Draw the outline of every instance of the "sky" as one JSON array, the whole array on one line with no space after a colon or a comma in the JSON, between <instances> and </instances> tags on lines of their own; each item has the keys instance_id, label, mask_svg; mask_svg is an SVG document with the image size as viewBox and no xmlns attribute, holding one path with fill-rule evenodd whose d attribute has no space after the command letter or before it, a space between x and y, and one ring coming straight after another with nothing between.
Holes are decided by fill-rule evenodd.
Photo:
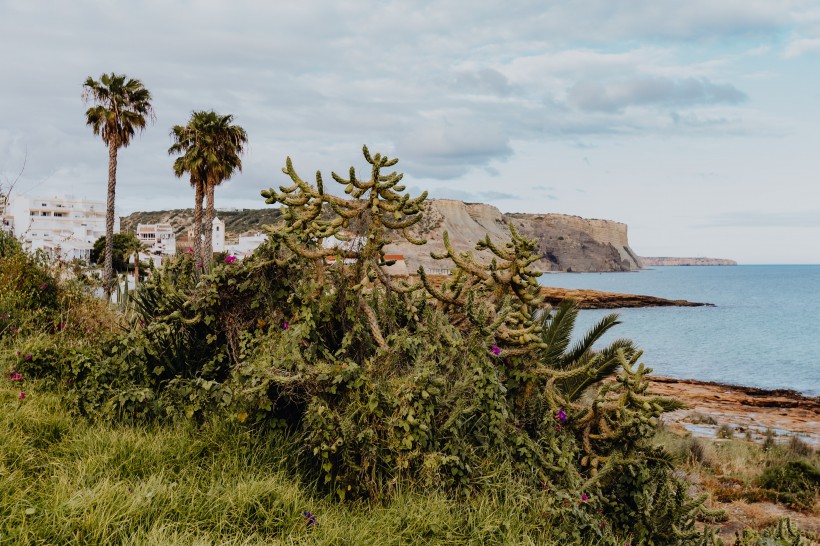
<instances>
[{"instance_id":1,"label":"sky","mask_svg":"<svg viewBox=\"0 0 820 546\"><path fill-rule=\"evenodd\" d=\"M244 0L74 1L0 0L0 186L17 179L14 192L34 197L66 194L104 200L107 181L107 149L86 125L81 83L111 71L141 80L152 95L157 120L119 154L117 177L118 213L192 207L194 194L187 180L173 177L170 127L185 124L195 109L233 115L250 137L242 171L216 190L216 207L263 208L260 190L288 183L281 170L288 155L303 178L311 180L316 170L345 174L351 165L366 174L361 145L396 158L410 193L492 204L504 212L559 213L626 222L632 249L643 256L704 256L734 259L741 263L820 263L820 0L573 0L558 2L506 0L369 1L347 0L280 2Z\"/></svg>"}]
</instances>

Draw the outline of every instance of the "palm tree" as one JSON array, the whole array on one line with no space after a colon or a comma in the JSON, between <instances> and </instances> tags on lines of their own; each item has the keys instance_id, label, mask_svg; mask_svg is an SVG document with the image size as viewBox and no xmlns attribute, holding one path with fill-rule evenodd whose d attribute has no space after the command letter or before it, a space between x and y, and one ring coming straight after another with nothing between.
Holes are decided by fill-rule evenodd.
<instances>
[{"instance_id":1,"label":"palm tree","mask_svg":"<svg viewBox=\"0 0 820 546\"><path fill-rule=\"evenodd\" d=\"M194 256L197 261L202 262L202 208L204 197L206 172L205 168L207 155L203 136L206 130L207 122L204 112L193 112L187 126L176 125L171 129L171 136L174 142L167 152L171 154L184 153L181 157L176 158L173 164L174 174L180 179L186 171L190 174L190 184L195 190L194 223Z\"/></svg>"},{"instance_id":2,"label":"palm tree","mask_svg":"<svg viewBox=\"0 0 820 546\"><path fill-rule=\"evenodd\" d=\"M214 190L217 185L231 177L236 170L242 171L241 155L247 142L247 134L242 127L232 124L233 115L220 115L212 111L194 111L186 126L173 126L171 133L174 143L169 149L169 154L184 153L174 161L174 172L180 178L184 172L190 173L191 185L196 188L194 228L195 248L196 257L200 257L205 268L209 266L212 259L212 229L214 217ZM204 223L204 251L200 251L200 244L202 224L202 201L203 193L207 199Z\"/></svg>"},{"instance_id":3,"label":"palm tree","mask_svg":"<svg viewBox=\"0 0 820 546\"><path fill-rule=\"evenodd\" d=\"M574 346L570 346L572 336L579 310L577 302L566 300L551 312L535 312L532 319L541 323L541 340L546 348L538 354L541 364L559 372L575 371L579 373L563 373L553 382L558 394L568 402L575 401L586 388L603 380L615 373L621 364L621 356L632 364L642 353L638 351L630 339L616 339L607 346L599 350L594 350L593 345L612 328L620 323L617 313L606 315L587 332Z\"/></svg>"},{"instance_id":4,"label":"palm tree","mask_svg":"<svg viewBox=\"0 0 820 546\"><path fill-rule=\"evenodd\" d=\"M103 276L103 286L106 299L110 299L113 275L113 232L115 209L115 199L117 156L119 148L128 146L137 129L141 132L145 128L147 119L154 119L150 93L139 80L128 78L124 75L112 74L103 74L98 82L89 76L84 83L82 96L85 103L95 103L86 112L86 120L95 135L100 135L109 150L109 159L106 222L106 237Z\"/></svg>"}]
</instances>

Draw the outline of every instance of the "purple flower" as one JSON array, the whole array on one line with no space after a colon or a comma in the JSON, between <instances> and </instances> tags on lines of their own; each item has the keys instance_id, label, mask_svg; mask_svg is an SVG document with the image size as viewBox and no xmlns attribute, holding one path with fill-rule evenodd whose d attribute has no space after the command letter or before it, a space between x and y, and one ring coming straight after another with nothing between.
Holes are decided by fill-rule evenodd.
<instances>
[{"instance_id":1,"label":"purple flower","mask_svg":"<svg viewBox=\"0 0 820 546\"><path fill-rule=\"evenodd\" d=\"M501 351L500 347L493 345L491 348L492 353L497 356L498 355L500 355Z\"/></svg>"},{"instance_id":2,"label":"purple flower","mask_svg":"<svg viewBox=\"0 0 820 546\"><path fill-rule=\"evenodd\" d=\"M24 392L20 392L19 398L21 399L21 400L26 398L26 396Z\"/></svg>"},{"instance_id":3,"label":"purple flower","mask_svg":"<svg viewBox=\"0 0 820 546\"><path fill-rule=\"evenodd\" d=\"M588 501L589 499L588 495L586 493L582 493L581 497L581 501L584 502Z\"/></svg>"},{"instance_id":4,"label":"purple flower","mask_svg":"<svg viewBox=\"0 0 820 546\"><path fill-rule=\"evenodd\" d=\"M236 260L236 256L231 255L227 255L225 258L226 265L227 264L233 264Z\"/></svg>"},{"instance_id":5,"label":"purple flower","mask_svg":"<svg viewBox=\"0 0 820 546\"><path fill-rule=\"evenodd\" d=\"M568 418L563 409L559 409L558 413L556 415L556 419L560 420L562 423L566 423Z\"/></svg>"},{"instance_id":6,"label":"purple flower","mask_svg":"<svg viewBox=\"0 0 820 546\"><path fill-rule=\"evenodd\" d=\"M41 284L40 288L41 290L45 290L46 288L46 284Z\"/></svg>"},{"instance_id":7,"label":"purple flower","mask_svg":"<svg viewBox=\"0 0 820 546\"><path fill-rule=\"evenodd\" d=\"M307 526L313 526L317 524L316 518L311 512L307 511L303 511L302 514L306 519L307 521Z\"/></svg>"},{"instance_id":8,"label":"purple flower","mask_svg":"<svg viewBox=\"0 0 820 546\"><path fill-rule=\"evenodd\" d=\"M289 327L289 322L285 321L283 324L283 329L287 330Z\"/></svg>"}]
</instances>

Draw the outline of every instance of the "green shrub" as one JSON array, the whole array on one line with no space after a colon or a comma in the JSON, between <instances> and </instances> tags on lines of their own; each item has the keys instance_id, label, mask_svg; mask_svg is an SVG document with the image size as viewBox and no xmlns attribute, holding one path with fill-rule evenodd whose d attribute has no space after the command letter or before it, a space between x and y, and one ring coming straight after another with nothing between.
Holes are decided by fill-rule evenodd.
<instances>
[{"instance_id":1,"label":"green shrub","mask_svg":"<svg viewBox=\"0 0 820 546\"><path fill-rule=\"evenodd\" d=\"M755 481L755 485L766 490L776 492L775 499L798 509L808 509L812 507L816 496L820 491L820 471L806 461L790 461L767 468Z\"/></svg>"},{"instance_id":2,"label":"green shrub","mask_svg":"<svg viewBox=\"0 0 820 546\"><path fill-rule=\"evenodd\" d=\"M606 317L581 339L571 343L578 307L569 301L553 309L543 303L533 264L537 257L535 244L511 229L511 241L499 245L487 238L476 246L494 256L490 263L454 251L445 233L445 255L456 263L453 277L441 287L433 286L421 269L416 285L386 276L384 247L398 236L419 244L408 230L420 220L424 195L414 199L403 193L400 174L383 172L397 162L364 149L372 173L368 180L335 175L351 199L326 194L319 173L314 186L301 180L288 159L285 170L293 185L263 192L269 203L281 203L285 224L271 231L270 241L242 263L221 263L202 275L186 254L156 274L133 294L126 330L72 360L72 395L83 413L129 420L205 418L210 412L225 412L263 436L269 428L288 430L298 438L303 450L293 454L303 478L340 499L365 498L380 502L406 491L437 491L466 498L512 480L534 490L548 507L544 519L556 524L550 533L569 542L612 541L611 530L646 544L687 544L700 537L692 525L704 499L691 500L672 473L668 455L648 444L661 414L680 405L648 393L648 369L638 362L641 354L627 339L593 350L596 341L619 322L614 314ZM331 236L350 244L328 248L321 242ZM523 509L529 518L542 510L529 502Z\"/></svg>"}]
</instances>

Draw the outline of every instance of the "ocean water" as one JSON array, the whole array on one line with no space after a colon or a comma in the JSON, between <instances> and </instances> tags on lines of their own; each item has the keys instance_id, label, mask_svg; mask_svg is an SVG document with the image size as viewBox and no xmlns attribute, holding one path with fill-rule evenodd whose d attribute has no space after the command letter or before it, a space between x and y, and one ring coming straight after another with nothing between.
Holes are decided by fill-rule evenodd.
<instances>
[{"instance_id":1,"label":"ocean water","mask_svg":"<svg viewBox=\"0 0 820 546\"><path fill-rule=\"evenodd\" d=\"M765 388L788 388L813 396L820 396L820 265L745 265L726 267L661 267L630 273L569 273L545 274L539 279L542 285L569 288L583 288L713 303L715 307L674 307L616 310L622 319L599 344L621 337L632 338L644 352L643 361L659 375ZM592 325L612 310L588 310L581 311L574 336L579 337Z\"/></svg>"}]
</instances>

